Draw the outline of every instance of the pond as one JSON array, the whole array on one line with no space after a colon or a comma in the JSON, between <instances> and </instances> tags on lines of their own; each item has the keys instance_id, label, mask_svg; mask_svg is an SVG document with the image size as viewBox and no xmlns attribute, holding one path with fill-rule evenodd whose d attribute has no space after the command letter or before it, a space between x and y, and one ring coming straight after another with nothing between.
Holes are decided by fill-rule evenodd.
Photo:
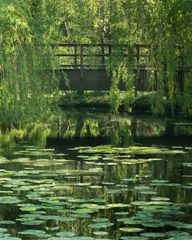
<instances>
[{"instance_id":1,"label":"pond","mask_svg":"<svg viewBox=\"0 0 192 240\"><path fill-rule=\"evenodd\" d=\"M106 112L78 112L68 111L61 116L57 123L46 127L36 126L32 129L28 129L28 133L20 139L16 138L9 147L1 143L0 154L0 240L40 239L59 240L84 240L101 239L106 240L110 239L117 240L145 240L149 239L186 240L192 239L192 126L190 122L176 119L157 119L141 116L114 115Z\"/></svg>"}]
</instances>

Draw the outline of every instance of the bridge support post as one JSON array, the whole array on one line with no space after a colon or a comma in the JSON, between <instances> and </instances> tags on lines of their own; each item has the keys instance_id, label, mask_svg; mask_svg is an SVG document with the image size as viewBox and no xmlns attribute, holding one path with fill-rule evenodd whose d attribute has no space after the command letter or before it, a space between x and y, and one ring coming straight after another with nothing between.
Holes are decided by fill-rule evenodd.
<instances>
[{"instance_id":1,"label":"bridge support post","mask_svg":"<svg viewBox=\"0 0 192 240\"><path fill-rule=\"evenodd\" d=\"M83 79L83 75L84 77L83 72L83 47L84 46L80 45L80 77L82 81Z\"/></svg>"},{"instance_id":2,"label":"bridge support post","mask_svg":"<svg viewBox=\"0 0 192 240\"><path fill-rule=\"evenodd\" d=\"M104 46L102 44L101 46L101 56L102 54L101 59L101 64L104 65L105 63L105 58L104 54L105 54Z\"/></svg>"},{"instance_id":3,"label":"bridge support post","mask_svg":"<svg viewBox=\"0 0 192 240\"><path fill-rule=\"evenodd\" d=\"M78 54L77 49L77 45L74 45L74 65L76 69L77 67L77 56Z\"/></svg>"},{"instance_id":4,"label":"bridge support post","mask_svg":"<svg viewBox=\"0 0 192 240\"><path fill-rule=\"evenodd\" d=\"M137 96L138 84L139 80L138 82L139 79L140 73L139 63L140 57L140 46L138 45L136 45L136 67L135 82L135 96Z\"/></svg>"}]
</instances>

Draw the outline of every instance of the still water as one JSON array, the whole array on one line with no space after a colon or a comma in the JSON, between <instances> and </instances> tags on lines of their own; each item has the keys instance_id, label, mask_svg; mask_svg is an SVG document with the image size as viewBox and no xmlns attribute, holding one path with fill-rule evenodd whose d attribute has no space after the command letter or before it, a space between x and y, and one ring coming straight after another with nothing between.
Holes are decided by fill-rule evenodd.
<instances>
[{"instance_id":1,"label":"still water","mask_svg":"<svg viewBox=\"0 0 192 240\"><path fill-rule=\"evenodd\" d=\"M192 239L192 123L177 119L157 119L141 116L114 115L104 112L74 112L70 111L61 116L55 124L48 126L36 125L25 130L23 134L1 133L0 164L0 240L40 239L59 240L90 240L94 239L133 240L159 239L174 240L187 240Z\"/></svg>"}]
</instances>

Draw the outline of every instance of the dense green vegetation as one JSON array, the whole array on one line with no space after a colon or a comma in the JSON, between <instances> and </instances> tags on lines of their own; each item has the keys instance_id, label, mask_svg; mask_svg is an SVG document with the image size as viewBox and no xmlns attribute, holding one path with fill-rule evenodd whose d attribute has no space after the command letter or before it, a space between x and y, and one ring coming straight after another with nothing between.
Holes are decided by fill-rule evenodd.
<instances>
[{"instance_id":1,"label":"dense green vegetation","mask_svg":"<svg viewBox=\"0 0 192 240\"><path fill-rule=\"evenodd\" d=\"M126 110L131 111L131 106L135 99L134 81L137 74L132 70L136 63L134 44L139 43L149 44L149 48L145 53L145 62L148 66L150 78L149 83L151 89L154 93L150 99L151 107L154 113L163 114L170 112L174 115L179 113L183 116L192 116L192 100L191 96L192 88L190 83L191 77L192 50L191 46L192 4L190 0L168 0L164 1L158 0L110 0L102 1L86 0L82 1L70 0L63 1L59 0L52 1L36 0L0 0L0 46L1 50L0 65L1 76L0 85L0 122L5 125L18 125L22 123L40 120L45 120L50 112L55 93L58 83L50 71L54 66L53 50L48 43L67 42L76 42L81 43L102 42L118 44L107 66L108 70L113 72L113 83L110 93L110 100L114 110L117 111L121 102L119 95L118 83L121 78L126 84L126 95L124 102ZM124 51L128 53L129 57L123 58ZM127 48L122 47L124 43L128 44ZM179 79L177 72L181 69Z\"/></svg>"},{"instance_id":2,"label":"dense green vegetation","mask_svg":"<svg viewBox=\"0 0 192 240\"><path fill-rule=\"evenodd\" d=\"M69 239L74 240L152 240L192 240L192 204L191 200L192 188L192 137L192 125L190 120L164 117L171 116L192 117L192 93L191 77L192 51L191 45L192 37L192 0L0 0L0 195L0 240L44 239L53 240ZM111 54L106 61L107 72L112 74L112 84L110 92L59 92L58 80L54 70L60 63L55 57L57 42L70 43L110 43L114 46ZM136 86L141 65L147 66L148 81L149 91L137 91ZM87 112L80 109L72 111L73 103L112 106L114 112L93 110ZM135 110L137 106L157 114L159 118L132 115L128 115L125 111L130 112ZM126 86L126 91L120 91L119 84L123 80ZM67 110L56 114L58 105L62 105ZM139 58L135 57L138 53L137 44L143 44ZM125 110L122 114L116 114L121 109ZM65 55L64 62L68 61ZM70 49L65 49L70 53ZM162 120L159 115L163 115Z\"/></svg>"},{"instance_id":3,"label":"dense green vegetation","mask_svg":"<svg viewBox=\"0 0 192 240\"><path fill-rule=\"evenodd\" d=\"M1 50L0 65L1 76L0 89L0 118L1 124L8 126L12 125L17 126L21 124L39 120L46 119L50 110L50 106L57 84L55 79L49 72L53 64L51 48L47 44L47 43L51 37L55 22L52 16L54 16L54 9L50 8L53 6L47 1L24 1L5 0L7 1L0 1L0 46Z\"/></svg>"},{"instance_id":4,"label":"dense green vegetation","mask_svg":"<svg viewBox=\"0 0 192 240\"><path fill-rule=\"evenodd\" d=\"M164 115L165 111L170 112L174 115L179 112L184 116L191 115L191 108L192 104L191 99L191 71L189 68L192 62L191 43L192 38L191 34L192 4L190 0L168 0L164 1L158 0L136 0L92 1L88 0L84 1L77 1L69 0L66 2L67 10L63 21L68 28L68 35L66 40L81 42L108 42L120 44L115 51L108 67L113 71L114 81L111 91L111 103L116 111L120 104L118 84L119 79L122 78L126 82L127 94L127 98L125 104L128 110L135 97L134 85L135 75L132 70L136 63L134 56L134 44L139 43L144 43L150 45L147 59L145 61L149 67L150 77L150 86L152 90L157 90L157 93L150 99L153 112ZM130 56L126 59L121 56L125 51ZM124 43L129 45L126 50L120 45ZM180 68L180 78L177 73ZM181 72L185 69L185 73Z\"/></svg>"}]
</instances>

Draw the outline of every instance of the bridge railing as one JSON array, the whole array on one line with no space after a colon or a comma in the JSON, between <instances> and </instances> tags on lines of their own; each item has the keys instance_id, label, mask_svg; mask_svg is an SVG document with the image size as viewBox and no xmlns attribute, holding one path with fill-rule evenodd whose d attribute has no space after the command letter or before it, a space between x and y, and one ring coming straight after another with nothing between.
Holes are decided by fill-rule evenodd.
<instances>
[{"instance_id":1,"label":"bridge railing","mask_svg":"<svg viewBox=\"0 0 192 240\"><path fill-rule=\"evenodd\" d=\"M53 45L57 49L55 55L59 60L59 67L64 69L79 68L105 68L106 64L109 60L112 55L118 56L118 51L119 49L119 56L125 58L129 56L129 53L126 52L128 45L126 44L116 45L118 44L86 44L66 43L61 43ZM146 66L149 53L150 46L146 44L135 44L134 47L134 53L135 61L138 67Z\"/></svg>"},{"instance_id":2,"label":"bridge railing","mask_svg":"<svg viewBox=\"0 0 192 240\"><path fill-rule=\"evenodd\" d=\"M81 69L82 71L85 69L105 69L106 65L106 59L108 59L111 54L111 45L107 44L74 44L62 43L56 45L57 49L57 53L54 55L58 58L58 62L59 68L64 70L71 69Z\"/></svg>"}]
</instances>

